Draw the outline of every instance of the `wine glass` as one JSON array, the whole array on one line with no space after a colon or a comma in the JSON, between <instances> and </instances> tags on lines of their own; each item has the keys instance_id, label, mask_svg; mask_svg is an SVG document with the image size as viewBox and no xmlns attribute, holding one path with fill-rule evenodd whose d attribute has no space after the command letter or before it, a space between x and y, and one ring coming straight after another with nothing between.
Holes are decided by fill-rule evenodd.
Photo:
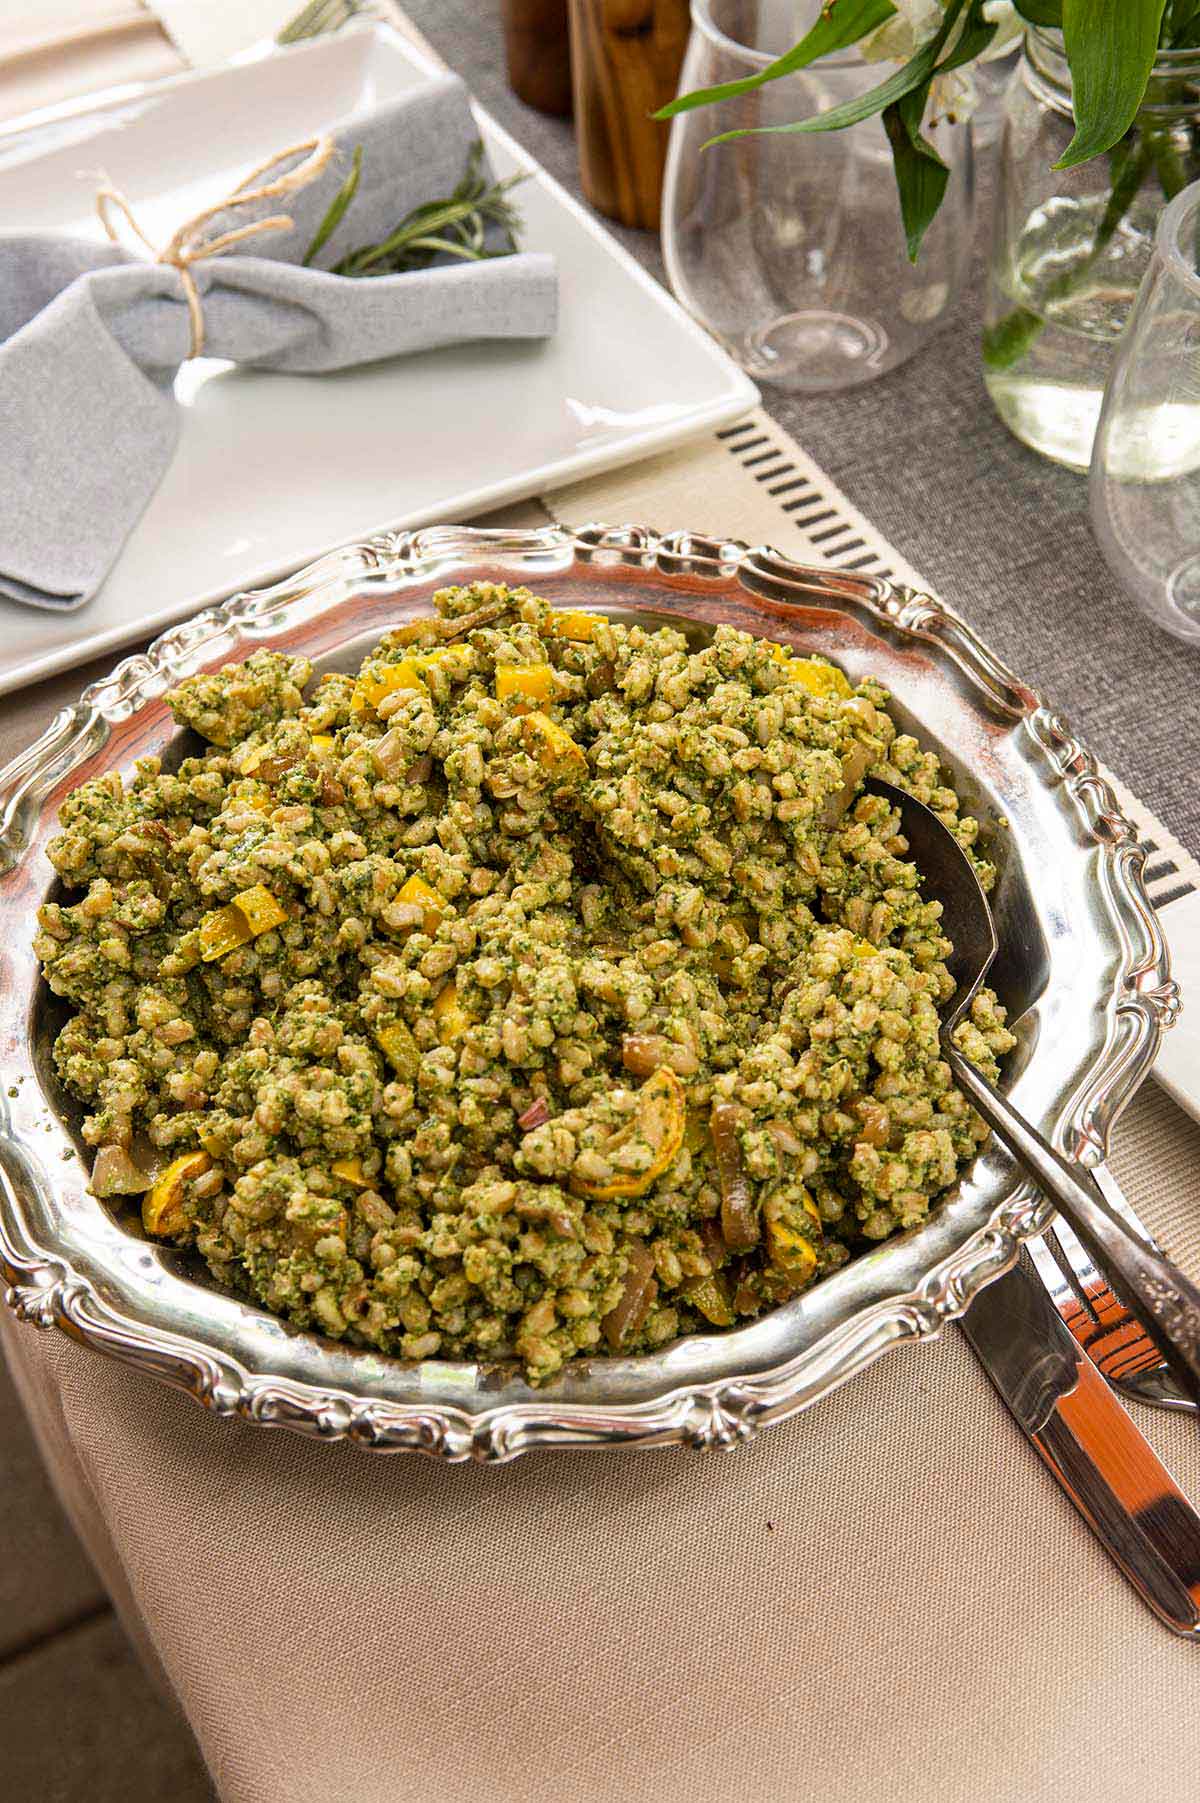
<instances>
[{"instance_id":1,"label":"wine glass","mask_svg":"<svg viewBox=\"0 0 1200 1803\"><path fill-rule=\"evenodd\" d=\"M1181 191L1160 217L1152 257L1116 353L1107 386L1091 463L1090 500L1093 527L1106 561L1138 605L1162 628L1200 647L1200 181Z\"/></svg>"},{"instance_id":2,"label":"wine glass","mask_svg":"<svg viewBox=\"0 0 1200 1803\"><path fill-rule=\"evenodd\" d=\"M915 354L944 323L956 302L970 254L973 194L970 126L944 118L925 130L951 171L946 194L914 266L907 255L889 142L878 116L833 133L749 137L703 149L712 135L738 127L776 127L860 97L884 78L885 66L865 61L856 50L830 57L734 100L685 112L672 120L662 210L663 251L675 295L753 377L801 392L836 389L874 380ZM692 30L680 83L681 92L756 75L803 34L815 8L788 0L691 0Z\"/></svg>"}]
</instances>

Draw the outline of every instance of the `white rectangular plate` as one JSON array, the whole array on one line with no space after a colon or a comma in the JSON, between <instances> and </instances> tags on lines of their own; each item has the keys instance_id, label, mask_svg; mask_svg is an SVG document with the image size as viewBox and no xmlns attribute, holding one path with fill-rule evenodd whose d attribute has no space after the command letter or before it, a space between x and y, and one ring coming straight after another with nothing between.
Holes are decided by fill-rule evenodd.
<instances>
[{"instance_id":1,"label":"white rectangular plate","mask_svg":"<svg viewBox=\"0 0 1200 1803\"><path fill-rule=\"evenodd\" d=\"M0 600L0 694L140 637L233 592L275 579L332 547L389 527L459 519L665 448L740 416L758 400L753 384L623 249L482 110L479 125L496 173L531 172L517 196L525 224L523 247L554 252L561 272L561 320L556 338L544 344L476 344L312 378L258 372L203 358L184 365L175 384L183 431L174 461L99 594L76 613L45 613ZM398 95L436 73L432 65L386 26L356 29L220 70L177 77L0 142L0 220L5 231L46 230L100 237L92 201L100 169L128 196L150 240L163 243L180 222L228 192L245 171L277 149Z\"/></svg>"}]
</instances>

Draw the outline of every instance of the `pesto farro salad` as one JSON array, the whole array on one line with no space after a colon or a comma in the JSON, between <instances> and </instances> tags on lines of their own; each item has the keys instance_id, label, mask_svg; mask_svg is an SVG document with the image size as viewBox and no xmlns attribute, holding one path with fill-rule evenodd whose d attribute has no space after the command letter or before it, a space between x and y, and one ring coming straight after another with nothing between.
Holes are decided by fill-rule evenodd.
<instances>
[{"instance_id":1,"label":"pesto farro salad","mask_svg":"<svg viewBox=\"0 0 1200 1803\"><path fill-rule=\"evenodd\" d=\"M67 895L41 907L36 945L50 989L72 1006L53 1049L60 1080L83 1104L95 1195L139 1199L145 1232L196 1251L219 1281L302 1328L409 1359L517 1360L536 1384L579 1355L644 1353L682 1334L732 1327L794 1297L864 1247L921 1222L987 1137L939 1055L937 1005L951 990L938 904L925 900L894 809L862 785L872 772L916 794L952 828L988 886L995 876L935 756L895 726L881 685L724 625L694 651L683 633L555 610L526 589L476 583L438 593L435 614L388 633L355 673L314 677L308 660L269 649L179 684L169 704L197 745L174 769L145 757L128 785L113 771L69 795L49 854ZM989 1077L1013 1042L996 996L984 989L956 1038Z\"/></svg>"}]
</instances>

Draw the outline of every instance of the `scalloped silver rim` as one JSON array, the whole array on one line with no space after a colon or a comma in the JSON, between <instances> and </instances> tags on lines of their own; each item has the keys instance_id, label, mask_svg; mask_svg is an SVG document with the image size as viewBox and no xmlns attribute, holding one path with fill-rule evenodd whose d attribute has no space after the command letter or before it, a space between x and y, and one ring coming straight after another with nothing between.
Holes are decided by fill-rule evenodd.
<instances>
[{"instance_id":1,"label":"scalloped silver rim","mask_svg":"<svg viewBox=\"0 0 1200 1803\"><path fill-rule=\"evenodd\" d=\"M58 716L39 742L0 773L0 874L21 859L27 824L53 782L105 741L108 721L121 720L164 691L185 661L213 657L277 626L285 611L332 590L346 594L383 579L430 577L465 557L527 556L532 573L539 558L607 559L665 572L807 578L815 591L852 597L895 631L937 645L994 707L1025 723L1079 807L1103 858L1105 906L1122 951L1114 989L1118 1031L1057 1125L1070 1124L1074 1154L1089 1164L1101 1160L1112 1123L1151 1065L1161 1030L1173 1020L1178 1000L1157 918L1144 889L1138 836L1090 753L949 607L879 578L803 569L772 549L680 531L662 534L641 526L555 526L527 533L441 527L384 535L325 557L291 579L234 597L163 634L144 654L125 659ZM0 1265L9 1281L4 1300L21 1320L61 1331L192 1396L209 1411L384 1451L415 1450L451 1461L504 1462L538 1447L730 1446L828 1394L894 1345L932 1339L1017 1258L1021 1242L1044 1228L1053 1211L1023 1183L998 1205L988 1223L928 1271L910 1292L873 1303L790 1360L766 1372L679 1386L648 1402L565 1407L553 1400L512 1402L478 1414L436 1403L411 1405L253 1370L223 1349L150 1327L117 1307L55 1247L37 1243L21 1204L21 1188L38 1178L49 1183L32 1146L15 1138L0 1098Z\"/></svg>"}]
</instances>

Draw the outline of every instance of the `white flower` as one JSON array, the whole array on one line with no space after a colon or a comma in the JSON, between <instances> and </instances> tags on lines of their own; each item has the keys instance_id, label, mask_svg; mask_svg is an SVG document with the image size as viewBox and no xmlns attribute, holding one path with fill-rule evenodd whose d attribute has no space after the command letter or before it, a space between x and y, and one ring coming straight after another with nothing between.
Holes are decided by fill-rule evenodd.
<instances>
[{"instance_id":1,"label":"white flower","mask_svg":"<svg viewBox=\"0 0 1200 1803\"><path fill-rule=\"evenodd\" d=\"M946 0L894 0L896 14L862 41L859 47L866 61L891 61L902 65L935 37L943 22ZM962 123L971 117L977 103L977 92L970 65L935 76L931 84L927 119L931 125L943 120ZM997 29L988 47L977 60L981 61L1005 55L1024 30L1012 0L984 0L983 15ZM961 19L946 48L950 49L962 31Z\"/></svg>"},{"instance_id":2,"label":"white flower","mask_svg":"<svg viewBox=\"0 0 1200 1803\"><path fill-rule=\"evenodd\" d=\"M895 15L862 40L859 47L865 59L871 61L887 60L902 64L907 62L921 47L932 39L941 27L944 9L939 0L892 0L896 7Z\"/></svg>"},{"instance_id":3,"label":"white flower","mask_svg":"<svg viewBox=\"0 0 1200 1803\"><path fill-rule=\"evenodd\" d=\"M1022 36L1024 26L1012 0L985 0L983 15L987 22L995 25L997 29L989 46L977 60L986 61L1005 55Z\"/></svg>"},{"instance_id":4,"label":"white flower","mask_svg":"<svg viewBox=\"0 0 1200 1803\"><path fill-rule=\"evenodd\" d=\"M859 47L864 59L871 61L885 60L903 64L935 37L943 21L946 0L892 0L897 9L895 15L862 40ZM1023 25L1012 0L985 0L982 13L987 22L998 27L991 42L978 60L986 60L1006 54L1022 33ZM961 34L961 19L951 42ZM952 81L952 76L938 80Z\"/></svg>"},{"instance_id":5,"label":"white flower","mask_svg":"<svg viewBox=\"0 0 1200 1803\"><path fill-rule=\"evenodd\" d=\"M944 120L952 123L964 123L971 118L976 108L978 97L976 84L968 66L935 77L931 83L925 123L932 126Z\"/></svg>"}]
</instances>

